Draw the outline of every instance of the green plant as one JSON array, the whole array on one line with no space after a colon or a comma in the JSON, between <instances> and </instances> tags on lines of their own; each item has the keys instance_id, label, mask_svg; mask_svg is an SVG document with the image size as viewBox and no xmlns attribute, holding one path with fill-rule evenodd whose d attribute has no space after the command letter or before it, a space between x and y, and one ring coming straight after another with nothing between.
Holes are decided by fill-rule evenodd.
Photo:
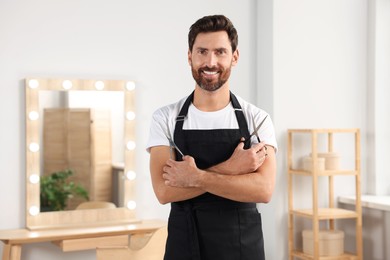
<instances>
[{"instance_id":1,"label":"green plant","mask_svg":"<svg viewBox=\"0 0 390 260\"><path fill-rule=\"evenodd\" d=\"M40 197L41 211L57 211L64 210L67 206L68 199L75 196L81 197L89 201L88 191L81 185L76 185L73 181L69 181L68 178L73 174L73 170L63 170L41 177L40 182Z\"/></svg>"}]
</instances>

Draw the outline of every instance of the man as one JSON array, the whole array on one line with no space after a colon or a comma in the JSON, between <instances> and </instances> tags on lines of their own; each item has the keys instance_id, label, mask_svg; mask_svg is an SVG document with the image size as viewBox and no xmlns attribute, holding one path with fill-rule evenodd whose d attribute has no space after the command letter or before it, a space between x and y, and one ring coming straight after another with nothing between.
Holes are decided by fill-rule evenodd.
<instances>
[{"instance_id":1,"label":"man","mask_svg":"<svg viewBox=\"0 0 390 260\"><path fill-rule=\"evenodd\" d=\"M274 189L276 167L275 152L277 147L272 121L266 112L232 94L229 89L229 79L231 68L237 64L239 56L237 32L230 20L222 15L202 17L192 25L188 37L189 44L188 59L196 85L192 94L176 103L158 109L153 116L148 147L150 154L150 170L154 191L160 203L171 203L171 210L168 223L168 236L164 260L188 260L192 259L213 260L258 260L265 259L261 221L261 217L256 208L256 203L269 203ZM264 123L258 131L262 142L250 134L265 117ZM170 156L171 148L169 138L177 145L174 156Z\"/></svg>"}]
</instances>

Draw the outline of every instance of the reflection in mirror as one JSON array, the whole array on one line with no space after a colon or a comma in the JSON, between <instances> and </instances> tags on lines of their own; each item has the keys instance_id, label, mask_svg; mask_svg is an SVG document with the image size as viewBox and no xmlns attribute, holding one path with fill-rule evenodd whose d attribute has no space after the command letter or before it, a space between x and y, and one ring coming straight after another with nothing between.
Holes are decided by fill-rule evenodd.
<instances>
[{"instance_id":1,"label":"reflection in mirror","mask_svg":"<svg viewBox=\"0 0 390 260\"><path fill-rule=\"evenodd\" d=\"M136 145L134 134L135 117L134 104L134 82L119 80L104 80L38 79L26 79L26 165L27 195L26 211L27 225L30 229L77 224L87 220L91 223L99 222L118 221L128 222L134 220L134 210L136 206L134 195L134 187L136 176L134 165L134 149ZM66 196L71 198L61 207L55 208L58 212L43 212L44 210L52 211L53 208L44 208L44 202L42 198L43 191L48 187L53 188L46 183L63 178L76 192ZM94 201L106 201L115 204L116 209L74 210L81 203L87 199ZM51 191L47 194L52 195Z\"/></svg>"},{"instance_id":2,"label":"reflection in mirror","mask_svg":"<svg viewBox=\"0 0 390 260\"><path fill-rule=\"evenodd\" d=\"M72 210L85 200L84 193L77 193L82 189L90 200L113 202L116 206L120 206L118 190L116 186L118 182L118 175L113 176L112 164L124 164L124 148L123 144L124 134L124 93L119 91L51 91L39 91L39 113L41 117L40 123L41 149L40 157L41 161L41 176L44 176L41 183L40 211L65 210ZM75 186L68 186L64 189L54 190L53 180L60 180L57 176L65 176L58 174L54 175L55 179L50 177L55 173L62 173L66 170L70 170L71 175L67 178L67 182L71 182ZM58 200L70 198L61 202L53 198L53 194L60 194L72 192L71 196L58 196ZM97 81L94 86L98 89L103 89L105 84L101 81ZM136 115L132 110L126 113ZM50 195L52 200L47 200Z\"/></svg>"}]
</instances>

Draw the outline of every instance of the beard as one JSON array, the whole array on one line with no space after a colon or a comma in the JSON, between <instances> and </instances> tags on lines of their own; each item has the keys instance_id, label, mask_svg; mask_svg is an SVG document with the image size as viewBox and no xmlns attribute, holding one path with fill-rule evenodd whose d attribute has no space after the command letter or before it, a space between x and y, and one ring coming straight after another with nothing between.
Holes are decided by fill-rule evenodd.
<instances>
[{"instance_id":1,"label":"beard","mask_svg":"<svg viewBox=\"0 0 390 260\"><path fill-rule=\"evenodd\" d=\"M215 91L222 87L228 80L230 76L231 70L231 66L225 69L224 69L220 67L214 67L210 68L206 66L198 69L195 69L191 63L191 69L193 77L198 86L203 89L210 92ZM209 71L218 72L218 77L215 81L215 79L209 79L203 76L203 71Z\"/></svg>"}]
</instances>

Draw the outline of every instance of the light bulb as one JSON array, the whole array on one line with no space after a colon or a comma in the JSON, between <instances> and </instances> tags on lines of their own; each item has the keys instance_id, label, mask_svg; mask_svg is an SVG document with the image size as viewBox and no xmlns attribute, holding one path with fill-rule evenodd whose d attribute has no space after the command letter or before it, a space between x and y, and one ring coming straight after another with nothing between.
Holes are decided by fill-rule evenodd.
<instances>
[{"instance_id":1,"label":"light bulb","mask_svg":"<svg viewBox=\"0 0 390 260\"><path fill-rule=\"evenodd\" d=\"M39 232L29 231L29 237L33 238L37 238L37 237L41 236Z\"/></svg>"},{"instance_id":2,"label":"light bulb","mask_svg":"<svg viewBox=\"0 0 390 260\"><path fill-rule=\"evenodd\" d=\"M105 85L103 81L96 81L95 83L95 87L97 90L101 90L104 89Z\"/></svg>"},{"instance_id":3,"label":"light bulb","mask_svg":"<svg viewBox=\"0 0 390 260\"><path fill-rule=\"evenodd\" d=\"M29 179L30 183L35 184L37 184L40 180L40 176L37 174L33 174L31 175L30 175Z\"/></svg>"},{"instance_id":4,"label":"light bulb","mask_svg":"<svg viewBox=\"0 0 390 260\"><path fill-rule=\"evenodd\" d=\"M28 86L32 89L34 89L38 87L39 85L39 81L35 79L30 79L32 80L29 80Z\"/></svg>"},{"instance_id":5,"label":"light bulb","mask_svg":"<svg viewBox=\"0 0 390 260\"><path fill-rule=\"evenodd\" d=\"M131 210L135 209L136 207L136 202L131 200L132 201L128 201L127 204L127 208Z\"/></svg>"},{"instance_id":6,"label":"light bulb","mask_svg":"<svg viewBox=\"0 0 390 260\"><path fill-rule=\"evenodd\" d=\"M129 141L126 146L128 150L134 150L136 146L135 142L133 141Z\"/></svg>"},{"instance_id":7,"label":"light bulb","mask_svg":"<svg viewBox=\"0 0 390 260\"><path fill-rule=\"evenodd\" d=\"M135 82L133 81L128 81L126 84L126 89L129 91L131 91L135 89Z\"/></svg>"},{"instance_id":8,"label":"light bulb","mask_svg":"<svg viewBox=\"0 0 390 260\"><path fill-rule=\"evenodd\" d=\"M36 143L30 143L29 148L29 149L31 152L35 152L39 151L39 145Z\"/></svg>"},{"instance_id":9,"label":"light bulb","mask_svg":"<svg viewBox=\"0 0 390 260\"><path fill-rule=\"evenodd\" d=\"M29 119L33 121L37 120L39 117L39 113L35 111L31 111L29 114Z\"/></svg>"},{"instance_id":10,"label":"light bulb","mask_svg":"<svg viewBox=\"0 0 390 260\"><path fill-rule=\"evenodd\" d=\"M129 120L130 121L135 119L135 113L132 111L128 111L130 112L127 112L126 116L127 120Z\"/></svg>"},{"instance_id":11,"label":"light bulb","mask_svg":"<svg viewBox=\"0 0 390 260\"><path fill-rule=\"evenodd\" d=\"M67 90L71 89L73 85L71 81L69 80L64 80L62 84L62 87L66 90Z\"/></svg>"},{"instance_id":12,"label":"light bulb","mask_svg":"<svg viewBox=\"0 0 390 260\"><path fill-rule=\"evenodd\" d=\"M126 172L126 176L128 180L134 180L136 177L136 173L133 171L130 170Z\"/></svg>"},{"instance_id":13,"label":"light bulb","mask_svg":"<svg viewBox=\"0 0 390 260\"><path fill-rule=\"evenodd\" d=\"M31 208L30 206L29 213L31 216L35 216L39 214L39 208L36 206L32 206Z\"/></svg>"}]
</instances>

